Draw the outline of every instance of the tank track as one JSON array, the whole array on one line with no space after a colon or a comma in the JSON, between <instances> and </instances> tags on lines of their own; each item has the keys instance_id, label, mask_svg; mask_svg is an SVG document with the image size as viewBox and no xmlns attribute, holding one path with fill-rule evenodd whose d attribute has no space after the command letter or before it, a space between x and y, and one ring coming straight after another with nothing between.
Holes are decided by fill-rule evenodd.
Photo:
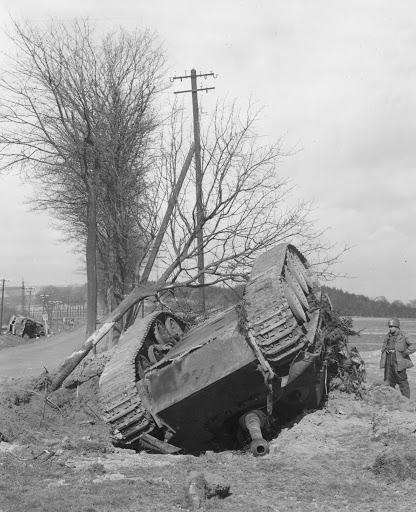
<instances>
[{"instance_id":1,"label":"tank track","mask_svg":"<svg viewBox=\"0 0 416 512\"><path fill-rule=\"evenodd\" d=\"M284 363L308 343L307 330L306 325L310 318L310 314L316 309L317 296L314 292L315 285L313 274L305 258L292 246L288 244L282 244L262 254L255 262L250 279L244 291L245 310L247 315L248 327L267 362L273 367Z\"/></svg>"},{"instance_id":2,"label":"tank track","mask_svg":"<svg viewBox=\"0 0 416 512\"><path fill-rule=\"evenodd\" d=\"M122 444L130 444L138 439L142 433L154 428L155 423L150 413L144 407L136 385L137 364L136 359L145 342L152 337L151 344L159 341L154 336L153 329L158 320L164 323L167 317L172 318L183 325L181 321L173 315L158 311L138 320L126 331L121 339L118 347L111 359L107 364L100 378L99 389L103 420L110 425L112 430L112 438Z\"/></svg>"},{"instance_id":3,"label":"tank track","mask_svg":"<svg viewBox=\"0 0 416 512\"><path fill-rule=\"evenodd\" d=\"M306 346L310 340L309 326L313 332L316 327L316 321L309 324L310 317L317 308L318 291L313 274L307 261L294 247L288 244L282 244L260 255L255 262L244 295L245 310L247 319L247 328L253 336L263 356L273 369L292 360L298 351ZM135 322L124 334L115 353L107 365L100 379L100 395L103 419L111 426L113 439L122 444L128 445L139 439L144 432L149 432L157 425L150 413L143 405L136 383L141 378L136 375L141 372L137 360L140 352L150 353L154 343L161 343L160 336L155 339L155 324L159 321L165 324L167 317L180 323L182 329L186 326L173 315L162 312L155 312Z\"/></svg>"}]
</instances>

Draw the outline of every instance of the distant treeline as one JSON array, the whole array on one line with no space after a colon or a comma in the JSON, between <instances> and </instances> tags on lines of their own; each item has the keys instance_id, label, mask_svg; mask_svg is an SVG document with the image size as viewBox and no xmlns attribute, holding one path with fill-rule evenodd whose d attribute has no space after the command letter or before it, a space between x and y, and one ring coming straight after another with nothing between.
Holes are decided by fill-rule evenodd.
<instances>
[{"instance_id":1,"label":"distant treeline","mask_svg":"<svg viewBox=\"0 0 416 512\"><path fill-rule=\"evenodd\" d=\"M400 301L389 302L383 297L378 298L377 300L371 299L363 295L359 295L352 293L346 292L340 289L324 286L322 288L329 296L334 308L339 314L347 316L355 316L378 317L391 318L395 317L402 318L416 318L416 307L410 305L406 305Z\"/></svg>"},{"instance_id":2,"label":"distant treeline","mask_svg":"<svg viewBox=\"0 0 416 512\"><path fill-rule=\"evenodd\" d=\"M335 310L342 316L358 316L391 318L395 317L402 318L416 318L416 300L413 306L404 304L400 301L389 302L383 297L379 297L375 300L365 296L347 292L340 289L323 286L322 291L328 294ZM31 308L46 306L48 301L58 301L63 304L72 303L85 304L86 286L80 286L47 286L38 289L31 297ZM205 288L206 310L211 313L237 303L242 299L245 285L229 286L209 286ZM5 297L3 311L3 319L7 319L11 315L22 311L22 292L21 287L7 287ZM180 288L175 290L176 303L181 309L199 311L199 290L188 288ZM26 309L29 305L30 298L26 297Z\"/></svg>"},{"instance_id":3,"label":"distant treeline","mask_svg":"<svg viewBox=\"0 0 416 512\"><path fill-rule=\"evenodd\" d=\"M206 311L213 312L219 309L222 309L237 303L241 301L243 295L244 285L239 285L235 286L209 286L205 287L205 291ZM178 303L184 310L189 309L197 311L199 307L199 289L183 288L179 288L175 290L175 296Z\"/></svg>"},{"instance_id":4,"label":"distant treeline","mask_svg":"<svg viewBox=\"0 0 416 512\"><path fill-rule=\"evenodd\" d=\"M401 301L388 302L385 297L380 297L375 300L365 296L347 292L340 289L323 286L322 291L328 294L335 310L341 315L346 316L381 317L382 318L416 318L416 307L402 303ZM243 284L235 287L215 286L209 286L205 288L206 300L206 309L211 312L237 303L242 299L244 288ZM179 303L189 309L198 310L199 303L198 298L199 291L195 289L178 289L175 294Z\"/></svg>"}]
</instances>

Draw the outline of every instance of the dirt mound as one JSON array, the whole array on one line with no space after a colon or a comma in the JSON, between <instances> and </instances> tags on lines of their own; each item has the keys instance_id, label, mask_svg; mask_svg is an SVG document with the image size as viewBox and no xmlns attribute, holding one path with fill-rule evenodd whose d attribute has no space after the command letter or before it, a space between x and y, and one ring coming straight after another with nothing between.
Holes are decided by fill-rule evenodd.
<instances>
[{"instance_id":1,"label":"dirt mound","mask_svg":"<svg viewBox=\"0 0 416 512\"><path fill-rule=\"evenodd\" d=\"M416 417L413 403L401 396L400 392L383 384L378 383L367 387L363 395L363 399L338 391L330 392L326 406L322 410L306 413L296 419L292 427L283 429L277 438L271 442L271 454L298 464L309 465L312 469L324 459L328 460L345 457L348 452L351 458L358 457L363 465L374 469L374 473L388 479L397 478L414 478L414 473L407 468L413 464L416 453Z\"/></svg>"},{"instance_id":2,"label":"dirt mound","mask_svg":"<svg viewBox=\"0 0 416 512\"><path fill-rule=\"evenodd\" d=\"M107 430L99 416L98 399L98 376L74 390L63 388L46 398L44 393L34 390L38 379L31 379L30 381L12 380L2 386L2 391L0 395L0 431L8 441L22 444L35 445L53 441L60 442L65 436L69 439L78 439L92 434L92 428L95 436L103 437L104 444L109 444ZM102 431L103 436L98 435Z\"/></svg>"},{"instance_id":3,"label":"dirt mound","mask_svg":"<svg viewBox=\"0 0 416 512\"><path fill-rule=\"evenodd\" d=\"M101 354L96 357L91 356L81 363L77 369L66 382L64 387L51 394L46 393L49 375L45 373L38 377L27 379L3 379L0 389L0 430L3 440L24 445L29 448L38 447L52 447L79 452L103 452L112 450L107 427L101 418L98 394L98 381L109 355Z\"/></svg>"},{"instance_id":4,"label":"dirt mound","mask_svg":"<svg viewBox=\"0 0 416 512\"><path fill-rule=\"evenodd\" d=\"M86 382L92 378L101 375L107 362L111 359L116 347L115 347L110 350L93 355L91 353L81 361L81 362L69 376L64 383L64 387L69 388L80 385L82 383Z\"/></svg>"},{"instance_id":5,"label":"dirt mound","mask_svg":"<svg viewBox=\"0 0 416 512\"><path fill-rule=\"evenodd\" d=\"M414 405L406 397L402 396L399 390L391 387L380 381L376 381L367 388L364 399L369 405L378 406L376 405L382 406L391 411L396 410L410 411L414 409Z\"/></svg>"},{"instance_id":6,"label":"dirt mound","mask_svg":"<svg viewBox=\"0 0 416 512\"><path fill-rule=\"evenodd\" d=\"M367 443L370 432L369 425L372 413L363 410L363 403L357 400L354 396L337 391L330 393L327 405L324 409L313 412L307 412L298 418L296 423L290 428L284 428L277 438L271 442L271 453L276 455L280 458L286 458L301 464L321 462L321 459L329 456L333 457L342 452L354 451L363 439Z\"/></svg>"}]
</instances>

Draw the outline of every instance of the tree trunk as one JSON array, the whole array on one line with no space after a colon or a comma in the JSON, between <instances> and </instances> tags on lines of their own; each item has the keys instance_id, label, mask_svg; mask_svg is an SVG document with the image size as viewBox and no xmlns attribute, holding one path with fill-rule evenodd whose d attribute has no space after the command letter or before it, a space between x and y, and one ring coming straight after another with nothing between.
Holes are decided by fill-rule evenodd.
<instances>
[{"instance_id":1,"label":"tree trunk","mask_svg":"<svg viewBox=\"0 0 416 512\"><path fill-rule=\"evenodd\" d=\"M96 256L97 231L96 210L96 191L94 185L90 185L88 192L87 217L87 233L86 256L87 280L87 321L86 336L87 338L96 331L97 317L97 279Z\"/></svg>"}]
</instances>

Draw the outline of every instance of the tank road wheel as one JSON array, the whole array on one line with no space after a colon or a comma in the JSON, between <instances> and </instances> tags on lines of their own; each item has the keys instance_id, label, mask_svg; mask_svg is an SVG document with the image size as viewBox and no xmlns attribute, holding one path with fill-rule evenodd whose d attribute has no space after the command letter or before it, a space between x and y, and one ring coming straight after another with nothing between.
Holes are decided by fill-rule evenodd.
<instances>
[{"instance_id":1,"label":"tank road wheel","mask_svg":"<svg viewBox=\"0 0 416 512\"><path fill-rule=\"evenodd\" d=\"M165 325L166 329L171 336L177 341L178 341L182 338L183 334L183 330L182 329L176 320L172 317L168 316L165 321Z\"/></svg>"},{"instance_id":2,"label":"tank road wheel","mask_svg":"<svg viewBox=\"0 0 416 512\"><path fill-rule=\"evenodd\" d=\"M157 318L153 324L153 329L154 335L158 343L162 345L169 343L174 343L175 340L172 339L172 337L165 326L165 324L160 320L158 319Z\"/></svg>"},{"instance_id":3,"label":"tank road wheel","mask_svg":"<svg viewBox=\"0 0 416 512\"><path fill-rule=\"evenodd\" d=\"M283 281L283 288L285 297L294 316L300 325L307 321L305 313L298 299L295 294L287 284Z\"/></svg>"},{"instance_id":4,"label":"tank road wheel","mask_svg":"<svg viewBox=\"0 0 416 512\"><path fill-rule=\"evenodd\" d=\"M164 357L164 355L163 351L159 350L156 345L151 345L148 350L148 357L151 364L155 364Z\"/></svg>"},{"instance_id":5,"label":"tank road wheel","mask_svg":"<svg viewBox=\"0 0 416 512\"><path fill-rule=\"evenodd\" d=\"M293 276L298 282L302 289L305 294L309 294L309 288L307 282L306 282L304 274L300 268L295 263L292 258L290 252L287 259L287 267Z\"/></svg>"},{"instance_id":6,"label":"tank road wheel","mask_svg":"<svg viewBox=\"0 0 416 512\"><path fill-rule=\"evenodd\" d=\"M300 285L295 277L291 273L288 268L285 268L284 276L287 283L298 299L302 306L305 311L309 311L309 305L306 297Z\"/></svg>"},{"instance_id":7,"label":"tank road wheel","mask_svg":"<svg viewBox=\"0 0 416 512\"><path fill-rule=\"evenodd\" d=\"M308 287L311 289L313 288L313 284L308 271L304 264L296 253L292 251L289 251L290 258L291 258L294 265L303 275L305 281Z\"/></svg>"}]
</instances>

